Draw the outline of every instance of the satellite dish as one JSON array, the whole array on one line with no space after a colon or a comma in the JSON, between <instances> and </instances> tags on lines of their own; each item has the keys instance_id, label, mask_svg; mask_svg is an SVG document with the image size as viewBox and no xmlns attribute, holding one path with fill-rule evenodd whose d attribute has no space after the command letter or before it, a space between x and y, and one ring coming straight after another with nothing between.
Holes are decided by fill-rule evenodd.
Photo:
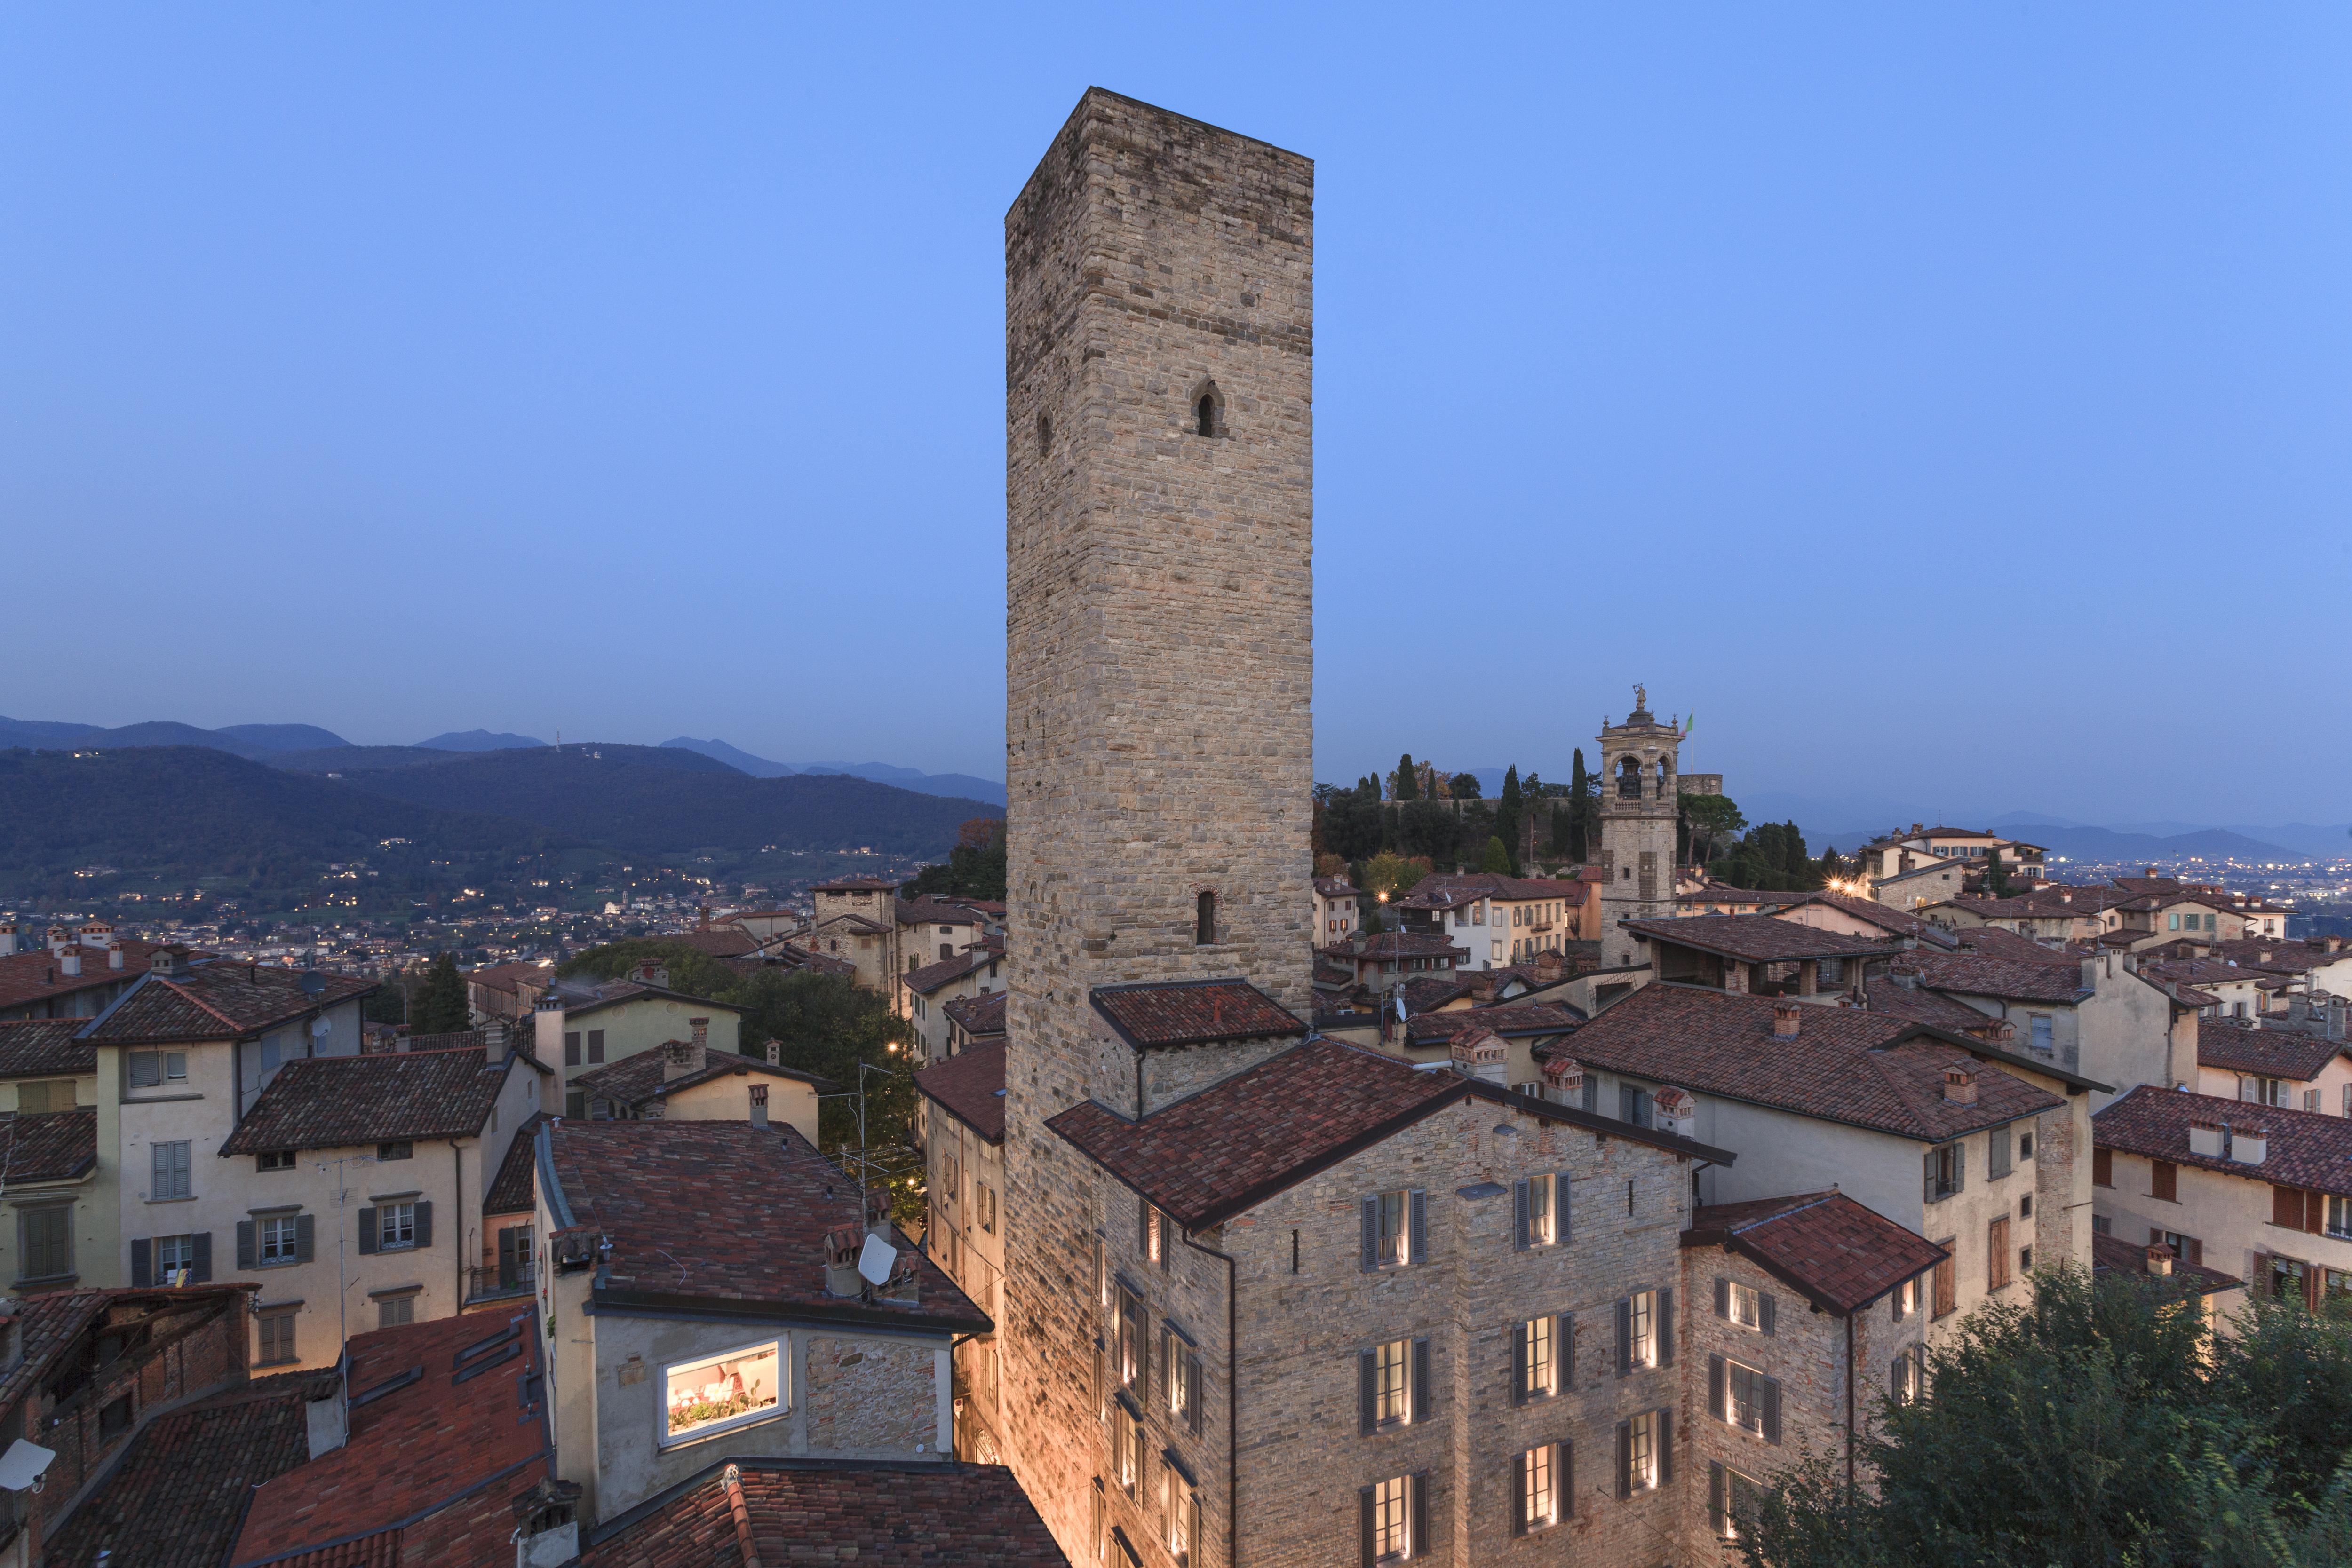
<instances>
[{"instance_id":1,"label":"satellite dish","mask_svg":"<svg viewBox=\"0 0 2352 1568\"><path fill-rule=\"evenodd\" d=\"M312 1021L310 1032L313 1037L323 1037L331 1031L331 1021L324 1015Z\"/></svg>"},{"instance_id":2,"label":"satellite dish","mask_svg":"<svg viewBox=\"0 0 2352 1568\"><path fill-rule=\"evenodd\" d=\"M4 1454L0 1454L0 1487L12 1491L22 1491L35 1486L56 1458L55 1451L19 1438L13 1442Z\"/></svg>"},{"instance_id":3,"label":"satellite dish","mask_svg":"<svg viewBox=\"0 0 2352 1568\"><path fill-rule=\"evenodd\" d=\"M314 998L322 994L326 985L325 976L313 969L303 972L299 977L299 987L306 997Z\"/></svg>"},{"instance_id":4,"label":"satellite dish","mask_svg":"<svg viewBox=\"0 0 2352 1568\"><path fill-rule=\"evenodd\" d=\"M877 1287L887 1283L895 1264L898 1249L877 1235L868 1234L859 1255L858 1272L867 1282Z\"/></svg>"}]
</instances>

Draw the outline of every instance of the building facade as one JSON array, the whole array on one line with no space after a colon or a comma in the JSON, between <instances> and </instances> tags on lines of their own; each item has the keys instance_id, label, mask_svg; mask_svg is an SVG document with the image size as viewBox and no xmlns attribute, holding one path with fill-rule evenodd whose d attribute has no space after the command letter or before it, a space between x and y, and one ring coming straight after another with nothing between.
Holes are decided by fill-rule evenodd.
<instances>
[{"instance_id":1,"label":"building facade","mask_svg":"<svg viewBox=\"0 0 2352 1568\"><path fill-rule=\"evenodd\" d=\"M1600 770L1601 968L1612 969L1638 966L1647 960L1624 922L1671 918L1675 912L1676 825L1679 812L1678 757L1681 732L1675 726L1659 723L1646 708L1646 694L1636 686L1636 707L1622 726L1604 726L1599 739L1602 764Z\"/></svg>"}]
</instances>

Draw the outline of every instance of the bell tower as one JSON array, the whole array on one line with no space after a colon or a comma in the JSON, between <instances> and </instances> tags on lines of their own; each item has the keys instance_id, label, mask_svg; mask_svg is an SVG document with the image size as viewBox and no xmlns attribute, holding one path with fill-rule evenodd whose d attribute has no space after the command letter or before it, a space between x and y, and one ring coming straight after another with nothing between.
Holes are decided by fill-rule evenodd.
<instances>
[{"instance_id":1,"label":"bell tower","mask_svg":"<svg viewBox=\"0 0 2352 1568\"><path fill-rule=\"evenodd\" d=\"M1601 866L1605 877L1601 897L1601 967L1624 968L1646 961L1646 948L1621 927L1623 920L1669 918L1674 913L1678 805L1678 748L1682 735L1678 725L1662 724L1647 710L1645 687L1635 685L1636 706L1622 725L1605 725L1599 737L1601 757L1600 813L1601 824Z\"/></svg>"}]
</instances>

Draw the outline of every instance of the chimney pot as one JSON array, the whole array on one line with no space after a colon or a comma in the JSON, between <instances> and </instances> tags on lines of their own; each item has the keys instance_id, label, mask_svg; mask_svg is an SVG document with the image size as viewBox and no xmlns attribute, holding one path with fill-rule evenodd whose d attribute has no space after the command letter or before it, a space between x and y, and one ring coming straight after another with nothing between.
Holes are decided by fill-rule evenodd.
<instances>
[{"instance_id":1,"label":"chimney pot","mask_svg":"<svg viewBox=\"0 0 2352 1568\"><path fill-rule=\"evenodd\" d=\"M1465 1077L1478 1079L1500 1086L1506 1085L1507 1075L1507 1051L1503 1041L1485 1024L1474 1024L1455 1035L1450 1045L1449 1060L1453 1070Z\"/></svg>"},{"instance_id":2,"label":"chimney pot","mask_svg":"<svg viewBox=\"0 0 2352 1568\"><path fill-rule=\"evenodd\" d=\"M2263 1164L2266 1156L2268 1130L2266 1126L2258 1126L2248 1130L2228 1129L2228 1158L2233 1162L2257 1166Z\"/></svg>"},{"instance_id":3,"label":"chimney pot","mask_svg":"<svg viewBox=\"0 0 2352 1568\"><path fill-rule=\"evenodd\" d=\"M1798 1038L1801 1029L1801 1004L1777 998L1773 1005L1773 1034L1776 1039L1786 1040Z\"/></svg>"},{"instance_id":4,"label":"chimney pot","mask_svg":"<svg viewBox=\"0 0 2352 1568\"><path fill-rule=\"evenodd\" d=\"M78 947L68 947L62 950L59 956L64 974L68 977L78 977L81 972L81 950Z\"/></svg>"},{"instance_id":5,"label":"chimney pot","mask_svg":"<svg viewBox=\"0 0 2352 1568\"><path fill-rule=\"evenodd\" d=\"M2169 1247L2162 1243L2149 1244L2146 1250L2146 1265L2147 1273L2157 1276L2168 1276L2173 1272L2174 1256Z\"/></svg>"},{"instance_id":6,"label":"chimney pot","mask_svg":"<svg viewBox=\"0 0 2352 1568\"><path fill-rule=\"evenodd\" d=\"M1944 1098L1948 1103L1969 1105L1977 1103L1978 1089L1975 1071L1972 1063L1955 1061L1947 1065L1944 1076Z\"/></svg>"},{"instance_id":7,"label":"chimney pot","mask_svg":"<svg viewBox=\"0 0 2352 1568\"><path fill-rule=\"evenodd\" d=\"M109 967L119 971L126 967L125 950L118 944L109 946Z\"/></svg>"}]
</instances>

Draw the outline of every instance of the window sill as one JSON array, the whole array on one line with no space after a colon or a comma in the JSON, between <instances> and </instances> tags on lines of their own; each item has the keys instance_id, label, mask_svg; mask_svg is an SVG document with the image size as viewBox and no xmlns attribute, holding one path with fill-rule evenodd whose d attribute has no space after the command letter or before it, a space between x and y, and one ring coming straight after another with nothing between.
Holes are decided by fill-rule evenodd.
<instances>
[{"instance_id":1,"label":"window sill","mask_svg":"<svg viewBox=\"0 0 2352 1568\"><path fill-rule=\"evenodd\" d=\"M263 1361L257 1361L254 1364L257 1367L286 1366L299 1364L299 1357L296 1356Z\"/></svg>"},{"instance_id":2,"label":"window sill","mask_svg":"<svg viewBox=\"0 0 2352 1568\"><path fill-rule=\"evenodd\" d=\"M78 1283L79 1276L75 1271L60 1274L17 1278L13 1282L13 1289L47 1290Z\"/></svg>"},{"instance_id":3,"label":"window sill","mask_svg":"<svg viewBox=\"0 0 2352 1568\"><path fill-rule=\"evenodd\" d=\"M192 1202L196 1200L195 1195L185 1195L177 1197L150 1197L142 1200L150 1205L158 1205Z\"/></svg>"},{"instance_id":4,"label":"window sill","mask_svg":"<svg viewBox=\"0 0 2352 1568\"><path fill-rule=\"evenodd\" d=\"M126 1092L121 1103L124 1104L163 1103L201 1100L205 1097L202 1092L141 1093Z\"/></svg>"}]
</instances>

